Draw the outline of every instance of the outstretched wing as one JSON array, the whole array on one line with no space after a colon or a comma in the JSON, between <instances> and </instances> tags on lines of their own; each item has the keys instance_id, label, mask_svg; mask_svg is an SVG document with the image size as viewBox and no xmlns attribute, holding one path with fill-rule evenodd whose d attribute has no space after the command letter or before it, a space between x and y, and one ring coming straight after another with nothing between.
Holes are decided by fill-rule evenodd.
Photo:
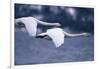
<instances>
[{"instance_id":1,"label":"outstretched wing","mask_svg":"<svg viewBox=\"0 0 100 69\"><path fill-rule=\"evenodd\" d=\"M37 28L37 21L32 17L22 17L24 18L20 18L16 19L16 23L20 22L24 24L26 29L30 36L34 36L32 37L36 36Z\"/></svg>"},{"instance_id":2,"label":"outstretched wing","mask_svg":"<svg viewBox=\"0 0 100 69\"><path fill-rule=\"evenodd\" d=\"M36 36L37 28L37 23L34 18L31 17L25 20L24 21L24 22L26 29L30 36L36 37L34 36Z\"/></svg>"},{"instance_id":3,"label":"outstretched wing","mask_svg":"<svg viewBox=\"0 0 100 69\"><path fill-rule=\"evenodd\" d=\"M35 24L31 22L26 24L25 25L26 29L30 36L34 36L32 37L36 36L37 28L37 24L35 22Z\"/></svg>"},{"instance_id":4,"label":"outstretched wing","mask_svg":"<svg viewBox=\"0 0 100 69\"><path fill-rule=\"evenodd\" d=\"M48 35L52 40L56 47L60 47L64 42L64 34L62 29L58 28L55 28L47 30L47 33Z\"/></svg>"}]
</instances>

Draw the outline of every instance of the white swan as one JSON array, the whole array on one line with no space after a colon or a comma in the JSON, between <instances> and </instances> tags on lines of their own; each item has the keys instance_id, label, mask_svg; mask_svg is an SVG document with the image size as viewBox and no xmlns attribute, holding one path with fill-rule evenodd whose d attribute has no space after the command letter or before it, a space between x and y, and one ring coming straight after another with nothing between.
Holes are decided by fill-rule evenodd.
<instances>
[{"instance_id":1,"label":"white swan","mask_svg":"<svg viewBox=\"0 0 100 69\"><path fill-rule=\"evenodd\" d=\"M53 29L49 29L44 33L38 34L37 37L40 36L46 36L46 35L50 37L55 45L56 47L60 47L64 42L64 36L75 37L76 36L80 36L84 35L85 36L89 34L87 33L83 33L75 34L71 34L64 31L62 30L64 29L58 28L51 28Z\"/></svg>"},{"instance_id":2,"label":"white swan","mask_svg":"<svg viewBox=\"0 0 100 69\"><path fill-rule=\"evenodd\" d=\"M35 37L37 32L37 24L40 24L46 26L60 26L60 23L50 23L41 21L33 17L23 17L21 18L15 19L15 24L22 23L24 24L26 29L30 36Z\"/></svg>"}]
</instances>

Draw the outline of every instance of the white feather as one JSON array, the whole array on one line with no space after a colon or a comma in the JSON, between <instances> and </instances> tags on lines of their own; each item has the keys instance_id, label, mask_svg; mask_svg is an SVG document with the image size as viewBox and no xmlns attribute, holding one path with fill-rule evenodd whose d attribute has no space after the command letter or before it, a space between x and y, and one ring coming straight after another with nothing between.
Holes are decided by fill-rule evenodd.
<instances>
[{"instance_id":1,"label":"white feather","mask_svg":"<svg viewBox=\"0 0 100 69\"><path fill-rule=\"evenodd\" d=\"M60 28L51 28L53 29L48 29L46 33L42 33L38 35L41 36L48 35L52 40L56 47L60 47L64 42L64 34L62 29Z\"/></svg>"},{"instance_id":2,"label":"white feather","mask_svg":"<svg viewBox=\"0 0 100 69\"><path fill-rule=\"evenodd\" d=\"M30 36L34 36L32 37L36 36L37 28L37 24L36 20L32 17L23 17L25 18L20 18L21 22L25 24L26 29Z\"/></svg>"},{"instance_id":3,"label":"white feather","mask_svg":"<svg viewBox=\"0 0 100 69\"><path fill-rule=\"evenodd\" d=\"M64 42L64 34L62 29L60 28L55 28L47 30L47 33L49 37L51 37L52 40L56 47L57 47L61 46Z\"/></svg>"}]
</instances>

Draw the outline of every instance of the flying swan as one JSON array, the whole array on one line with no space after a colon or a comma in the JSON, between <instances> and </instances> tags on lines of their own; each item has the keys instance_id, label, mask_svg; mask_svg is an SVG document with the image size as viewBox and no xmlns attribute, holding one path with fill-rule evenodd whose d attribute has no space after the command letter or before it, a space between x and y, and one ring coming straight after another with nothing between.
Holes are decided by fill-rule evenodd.
<instances>
[{"instance_id":1,"label":"flying swan","mask_svg":"<svg viewBox=\"0 0 100 69\"><path fill-rule=\"evenodd\" d=\"M40 24L46 26L60 26L60 23L50 23L41 21L33 17L21 17L23 18L19 18L15 19L15 24L18 25L19 23L23 23L24 24L26 29L30 36L35 37L37 32L37 24Z\"/></svg>"},{"instance_id":2,"label":"flying swan","mask_svg":"<svg viewBox=\"0 0 100 69\"><path fill-rule=\"evenodd\" d=\"M64 42L64 37L66 36L70 37L83 36L87 36L89 34L87 33L83 33L75 34L71 34L64 31L63 30L62 28L51 28L53 29L49 29L44 33L39 34L38 33L37 38L41 38L42 36L47 37L45 36L49 36L49 38L51 38L56 47L60 47Z\"/></svg>"}]
</instances>

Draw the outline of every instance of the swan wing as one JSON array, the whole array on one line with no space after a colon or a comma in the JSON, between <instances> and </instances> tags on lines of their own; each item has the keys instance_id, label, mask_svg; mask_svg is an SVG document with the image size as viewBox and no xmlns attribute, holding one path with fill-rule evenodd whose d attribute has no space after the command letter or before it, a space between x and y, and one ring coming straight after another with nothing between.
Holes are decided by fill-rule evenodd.
<instances>
[{"instance_id":1,"label":"swan wing","mask_svg":"<svg viewBox=\"0 0 100 69\"><path fill-rule=\"evenodd\" d=\"M64 34L62 29L60 28L55 28L47 30L47 33L48 35L52 40L56 47L60 47L64 42Z\"/></svg>"},{"instance_id":2,"label":"swan wing","mask_svg":"<svg viewBox=\"0 0 100 69\"><path fill-rule=\"evenodd\" d=\"M35 37L36 36L37 28L37 21L32 17L26 17L28 18L23 18L22 21L22 23L24 23L27 31L31 37L32 36Z\"/></svg>"}]
</instances>

